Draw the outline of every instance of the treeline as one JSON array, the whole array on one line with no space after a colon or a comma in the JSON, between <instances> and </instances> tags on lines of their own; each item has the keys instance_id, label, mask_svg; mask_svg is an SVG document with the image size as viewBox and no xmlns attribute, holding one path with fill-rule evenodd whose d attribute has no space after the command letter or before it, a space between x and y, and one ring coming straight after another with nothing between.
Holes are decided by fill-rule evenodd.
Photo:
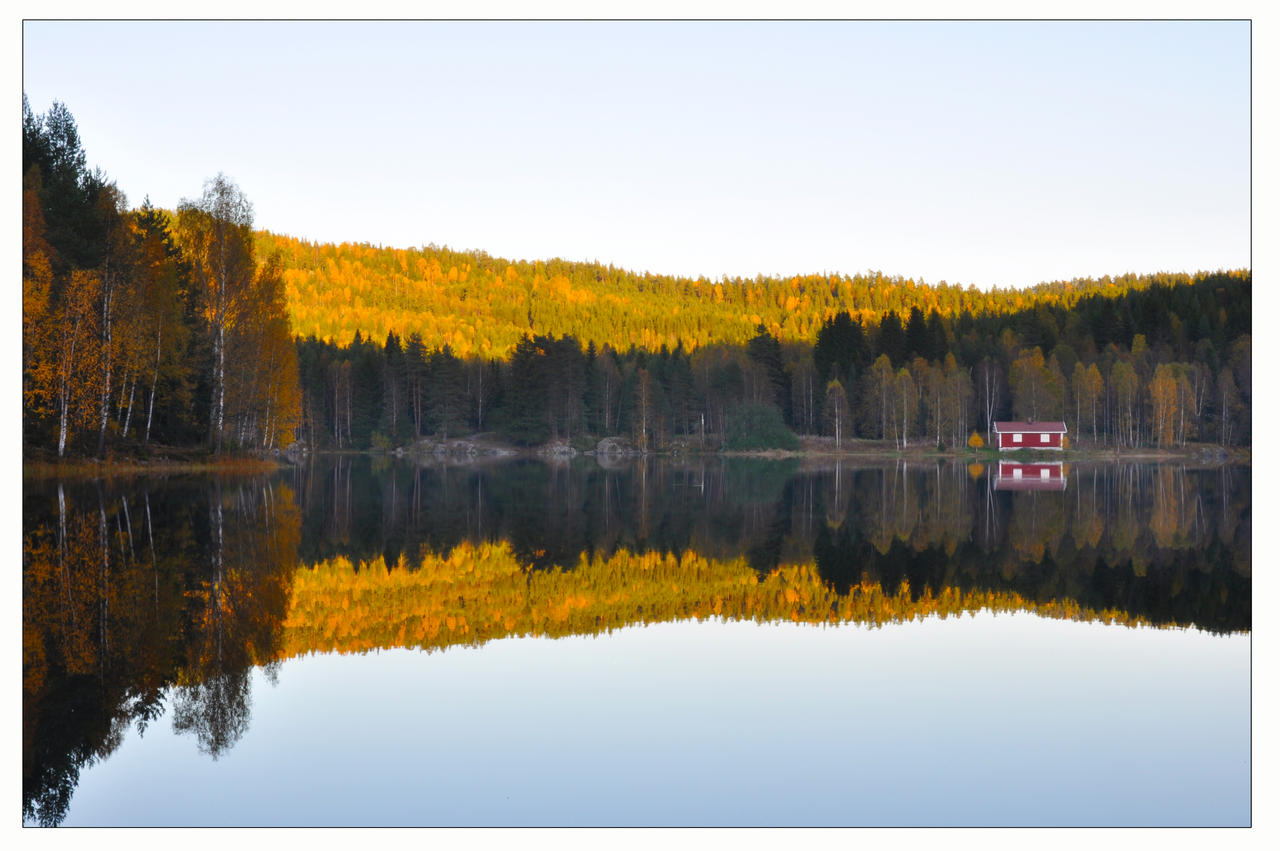
<instances>
[{"instance_id":1,"label":"treeline","mask_svg":"<svg viewBox=\"0 0 1280 851\"><path fill-rule=\"evenodd\" d=\"M523 335L570 336L583 343L625 351L633 346L651 351L681 347L688 351L716 343L745 345L761 325L781 342L812 342L823 323L841 312L870 327L892 312L905 319L915 307L926 317L935 310L942 317L1014 313L1044 304L1068 310L1089 296L1117 298L1136 288L1189 283L1188 274L1133 275L1043 283L1028 289L980 289L944 283L934 285L876 272L854 275L817 274L744 278L690 278L628 271L610 265L562 260L516 261L432 245L419 249L382 248L366 244L322 244L261 232L260 251L281 254L291 319L298 334L345 345L358 331L381 342L392 330L402 336L417 331L429 349L448 347L459 357L508 358Z\"/></svg>"},{"instance_id":2,"label":"treeline","mask_svg":"<svg viewBox=\"0 0 1280 851\"><path fill-rule=\"evenodd\" d=\"M311 447L364 449L400 445L427 435L443 439L492 430L519 444L528 445L600 435L630 434L641 448L665 447L674 435L690 435L708 429L697 417L702 399L694 373L695 358L682 350L649 353L635 348L623 354L606 347L598 353L591 344L584 350L574 338L523 338L507 361L457 357L448 347L429 351L416 333L404 341L392 332L383 343L362 339L358 337L345 348L311 338L298 342L303 394L301 438ZM717 347L699 351L699 364L713 352L733 359L731 348Z\"/></svg>"},{"instance_id":3,"label":"treeline","mask_svg":"<svg viewBox=\"0 0 1280 851\"><path fill-rule=\"evenodd\" d=\"M1075 444L1166 447L1194 441L1249 446L1251 438L1251 274L1245 271L1197 275L1186 284L1153 283L1116 297L1088 295L1069 309L1045 303L1007 316L962 314L952 319L913 310L904 324L892 313L868 329L841 315L823 325L814 348L814 366L824 393L820 406L829 432L838 433L844 422L852 422L851 435L910 443L958 445L972 429L989 435L993 423L1002 420L1065 420Z\"/></svg>"},{"instance_id":4,"label":"treeline","mask_svg":"<svg viewBox=\"0 0 1280 851\"><path fill-rule=\"evenodd\" d=\"M200 197L182 202L174 216L145 203L132 211L116 185L99 170L89 170L74 119L64 105L55 102L47 113L37 116L23 97L23 434L26 452L104 457L117 450L132 451L157 443L188 446L204 444L217 454L227 448L269 449L292 442L299 406L296 354L287 313L280 262L258 256L252 228L252 206L235 184L221 174L206 183Z\"/></svg>"},{"instance_id":5,"label":"treeline","mask_svg":"<svg viewBox=\"0 0 1280 851\"><path fill-rule=\"evenodd\" d=\"M1195 441L1248 446L1251 438L1251 274L1247 271L1136 276L1055 282L1019 291L936 286L880 275L706 280L633 273L594 263L505 261L477 252L320 245L252 231L252 206L235 184L220 174L172 213L144 204L135 210L102 171L88 169L74 120L62 103L37 116L23 99L23 435L26 454L106 456L161 445L270 450L300 437L314 448L364 449L403 444L418 437L496 431L521 445L623 435L641 449L795 447L794 433L922 445L959 445L1000 419L1066 419L1076 444L1171 446Z\"/></svg>"},{"instance_id":6,"label":"treeline","mask_svg":"<svg viewBox=\"0 0 1280 851\"><path fill-rule=\"evenodd\" d=\"M815 343L780 340L761 326L747 344L620 350L569 337L524 336L505 360L458 356L449 345L432 349L418 332L404 339L391 331L382 342L357 335L346 347L310 337L298 343L303 395L301 436L312 448L366 448L400 445L425 436L445 438L492 430L521 445L568 440L583 449L600 436L624 436L640 449L664 449L680 445L727 449L794 448L794 433L831 436L837 446L850 438L892 441L896 445L961 446L977 435L988 440L993 422L1012 419L1066 420L1073 445L1166 447L1198 442L1248 446L1251 439L1251 274L1243 271L1202 274L1179 284L1147 280L1119 296L1089 295L1066 307L1044 303L1013 313L890 313L866 326L844 311L821 325Z\"/></svg>"}]
</instances>

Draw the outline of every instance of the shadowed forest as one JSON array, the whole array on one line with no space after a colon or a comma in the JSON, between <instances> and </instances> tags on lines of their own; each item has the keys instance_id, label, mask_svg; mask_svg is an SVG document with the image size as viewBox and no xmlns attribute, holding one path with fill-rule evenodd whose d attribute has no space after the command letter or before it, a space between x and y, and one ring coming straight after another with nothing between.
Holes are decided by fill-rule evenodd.
<instances>
[{"instance_id":1,"label":"shadowed forest","mask_svg":"<svg viewBox=\"0 0 1280 851\"><path fill-rule=\"evenodd\" d=\"M868 328L843 311L820 325L814 341L783 342L763 329L745 343L619 350L570 337L523 336L505 361L458 357L448 346L430 351L416 331L404 339L392 331L382 342L357 336L345 347L308 337L297 344L303 401L299 436L314 448L397 447L425 436L442 439L491 431L516 444L535 445L557 440L590 449L596 436L622 435L636 448L796 449L796 435L827 435L837 447L853 438L889 441L898 446L959 447L987 440L993 422L1010 419L1064 420L1074 446L1181 447L1193 442L1248 446L1251 439L1251 279L1247 272L1143 279L1122 297L1089 296L1068 310L1049 301L1013 314L959 314L946 318L913 306L904 318L891 310ZM1201 338L1187 332L1191 326L1207 331Z\"/></svg>"},{"instance_id":2,"label":"shadowed forest","mask_svg":"<svg viewBox=\"0 0 1280 851\"><path fill-rule=\"evenodd\" d=\"M318 244L253 230L253 204L232 180L219 174L175 210L133 207L103 171L89 168L72 113L59 102L39 116L23 100L23 447L27 458L144 456L180 446L215 453L272 451L301 440L308 449L379 449L483 433L520 446L560 442L586 449L602 436L617 436L640 450L797 448L797 434L892 442L895 446L958 447L989 438L991 423L1004 419L1065 420L1074 446L1251 445L1251 273L1246 270L1138 275L1053 282L1018 291L929 284L877 273L711 280L633 273L596 263L507 261L478 252Z\"/></svg>"},{"instance_id":3,"label":"shadowed forest","mask_svg":"<svg viewBox=\"0 0 1280 851\"><path fill-rule=\"evenodd\" d=\"M1222 635L1251 629L1251 477L1249 467L1186 468L1180 465L1072 464L1062 493L1012 493L992 490L987 469L954 464L803 467L796 460L710 459L681 464L640 457L602 466L590 461L423 467L367 457L336 456L270 477L142 479L34 484L23 491L23 818L50 825L62 821L83 768L112 754L131 727L143 732L162 717L215 760L235 745L251 723L251 673L259 668L270 681L281 660L304 654L409 647L432 651L508 637L595 634L637 624L708 618L879 627L927 616L948 617L985 610L1133 626L1195 628Z\"/></svg>"}]
</instances>

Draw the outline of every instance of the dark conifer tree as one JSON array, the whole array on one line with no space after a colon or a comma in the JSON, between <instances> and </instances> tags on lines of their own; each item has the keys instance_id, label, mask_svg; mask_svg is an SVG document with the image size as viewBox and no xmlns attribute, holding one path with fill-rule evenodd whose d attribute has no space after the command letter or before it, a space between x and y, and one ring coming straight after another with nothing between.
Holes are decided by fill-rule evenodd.
<instances>
[{"instance_id":1,"label":"dark conifer tree","mask_svg":"<svg viewBox=\"0 0 1280 851\"><path fill-rule=\"evenodd\" d=\"M452 352L449 346L430 354L428 365L429 378L428 387L428 396L430 411L429 421L437 434L443 439L458 435L465 427L467 416L466 381L462 363Z\"/></svg>"},{"instance_id":2,"label":"dark conifer tree","mask_svg":"<svg viewBox=\"0 0 1280 851\"><path fill-rule=\"evenodd\" d=\"M929 353L931 349L927 325L923 314L918 306L913 306L910 311L905 330L905 357L908 362L916 357L931 358Z\"/></svg>"},{"instance_id":3,"label":"dark conifer tree","mask_svg":"<svg viewBox=\"0 0 1280 851\"><path fill-rule=\"evenodd\" d=\"M842 377L851 375L855 366L860 368L866 364L867 348L861 324L856 322L844 311L824 323L818 334L813 353L814 366L819 380L823 387L833 378L833 368L838 368Z\"/></svg>"},{"instance_id":4,"label":"dark conifer tree","mask_svg":"<svg viewBox=\"0 0 1280 851\"><path fill-rule=\"evenodd\" d=\"M547 384L543 359L545 348L540 352L538 343L526 336L517 344L509 362L509 380L506 384L504 393L501 432L517 444L532 445L545 442L551 434L546 408Z\"/></svg>"},{"instance_id":5,"label":"dark conifer tree","mask_svg":"<svg viewBox=\"0 0 1280 851\"><path fill-rule=\"evenodd\" d=\"M395 444L401 444L408 435L410 420L405 389L405 373L404 354L399 337L393 331L389 333L383 348L383 408L379 431Z\"/></svg>"},{"instance_id":6,"label":"dark conifer tree","mask_svg":"<svg viewBox=\"0 0 1280 851\"><path fill-rule=\"evenodd\" d=\"M427 433L427 426L425 419L428 408L428 388L427 353L420 334L414 332L409 335L404 351L404 384L408 409L413 425L413 437L420 437Z\"/></svg>"},{"instance_id":7,"label":"dark conifer tree","mask_svg":"<svg viewBox=\"0 0 1280 851\"><path fill-rule=\"evenodd\" d=\"M757 330L757 335L748 343L748 355L764 375L769 390L767 401L775 405L782 414L785 422L790 424L792 420L790 379L784 368L780 343L761 326Z\"/></svg>"},{"instance_id":8,"label":"dark conifer tree","mask_svg":"<svg viewBox=\"0 0 1280 851\"><path fill-rule=\"evenodd\" d=\"M886 355L895 367L905 363L905 343L904 334L900 320L897 314L891 311L881 319L877 342L879 353Z\"/></svg>"},{"instance_id":9,"label":"dark conifer tree","mask_svg":"<svg viewBox=\"0 0 1280 851\"><path fill-rule=\"evenodd\" d=\"M948 351L946 332L942 318L936 309L931 311L927 323L926 337L927 341L927 353L922 353L929 361L940 361L945 358Z\"/></svg>"}]
</instances>

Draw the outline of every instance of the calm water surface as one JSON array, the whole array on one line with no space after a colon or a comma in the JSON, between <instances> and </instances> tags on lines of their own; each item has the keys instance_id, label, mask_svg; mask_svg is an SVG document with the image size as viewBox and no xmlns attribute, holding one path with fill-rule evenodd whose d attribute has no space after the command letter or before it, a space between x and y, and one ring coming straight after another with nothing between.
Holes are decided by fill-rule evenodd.
<instances>
[{"instance_id":1,"label":"calm water surface","mask_svg":"<svg viewBox=\"0 0 1280 851\"><path fill-rule=\"evenodd\" d=\"M951 464L814 467L755 460L552 465L528 461L477 467L420 467L368 458L327 458L271 477L25 483L24 492L23 822L32 825L1244 825L1250 824L1251 468L1089 464L1019 471Z\"/></svg>"}]
</instances>

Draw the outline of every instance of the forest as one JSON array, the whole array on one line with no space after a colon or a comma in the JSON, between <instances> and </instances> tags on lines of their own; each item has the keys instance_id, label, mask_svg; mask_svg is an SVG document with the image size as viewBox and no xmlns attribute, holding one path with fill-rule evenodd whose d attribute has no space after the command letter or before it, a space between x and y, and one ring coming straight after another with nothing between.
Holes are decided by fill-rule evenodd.
<instances>
[{"instance_id":1,"label":"forest","mask_svg":"<svg viewBox=\"0 0 1280 851\"><path fill-rule=\"evenodd\" d=\"M1251 439L1251 274L1219 271L1165 282L1146 277L1120 297L1093 293L1067 306L1047 300L1011 313L961 311L950 316L913 306L904 317L891 310L869 325L842 311L821 324L813 341L783 341L760 325L745 344L715 342L694 347L615 349L609 344L541 334L521 337L505 360L457 355L448 344L432 349L419 331L374 340L357 333L347 346L308 337L297 344L303 403L298 436L312 448L385 449L428 437L439 440L491 431L520 446L564 442L585 450L600 436L622 435L640 450L798 448L797 435L826 435L837 449L854 439L886 441L895 446L962 447L988 441L993 422L1012 419L1065 420L1074 447L1185 447L1189 442L1248 447Z\"/></svg>"},{"instance_id":2,"label":"forest","mask_svg":"<svg viewBox=\"0 0 1280 851\"><path fill-rule=\"evenodd\" d=\"M154 208L147 200L132 210L115 183L98 169L89 170L73 116L56 101L46 114L36 116L23 96L23 453L104 458L123 448L146 449L154 443L176 446L203 446L216 455L228 450L267 450L292 443L299 407L296 353L284 300L283 271L276 259L258 256L254 235L252 206L238 186L221 174L207 181L199 197L183 201L174 212Z\"/></svg>"},{"instance_id":3,"label":"forest","mask_svg":"<svg viewBox=\"0 0 1280 851\"><path fill-rule=\"evenodd\" d=\"M556 443L587 450L601 437L620 437L640 451L796 449L800 436L821 437L836 450L860 439L896 447L964 447L989 442L992 422L1010 419L1065 420L1073 447L1249 446L1251 441L1251 273L1247 270L1137 275L1051 282L1021 290L932 285L877 273L709 280L629 272L597 263L505 260L479 252L318 244L253 229L253 206L235 183L220 173L174 211L129 204L106 174L88 168L74 119L62 103L37 116L23 99L23 441L25 457L111 457L154 452L154 447L198 447L211 453L271 451L300 441L307 450L379 450L480 434L525 447Z\"/></svg>"},{"instance_id":4,"label":"forest","mask_svg":"<svg viewBox=\"0 0 1280 851\"><path fill-rule=\"evenodd\" d=\"M529 262L494 258L481 251L457 251L437 246L401 249L358 244L323 245L261 231L258 236L260 254L282 256L292 324L297 335L346 344L357 331L380 341L393 331L402 336L416 330L430 350L448 346L459 357L507 358L522 337L530 335L565 336L617 350L675 348L690 350L713 343L746 344L763 324L766 332L784 342L813 342L822 323L843 312L868 327L892 312L905 319L915 307L926 317L936 310L943 319L961 314L1011 314L1045 303L1068 308L1090 296L1116 298L1151 285L1189 283L1187 274L1135 275L1049 282L1024 289L981 289L941 283L935 285L877 272L849 275L826 274L710 280L638 273L600 264L556 259Z\"/></svg>"}]
</instances>

